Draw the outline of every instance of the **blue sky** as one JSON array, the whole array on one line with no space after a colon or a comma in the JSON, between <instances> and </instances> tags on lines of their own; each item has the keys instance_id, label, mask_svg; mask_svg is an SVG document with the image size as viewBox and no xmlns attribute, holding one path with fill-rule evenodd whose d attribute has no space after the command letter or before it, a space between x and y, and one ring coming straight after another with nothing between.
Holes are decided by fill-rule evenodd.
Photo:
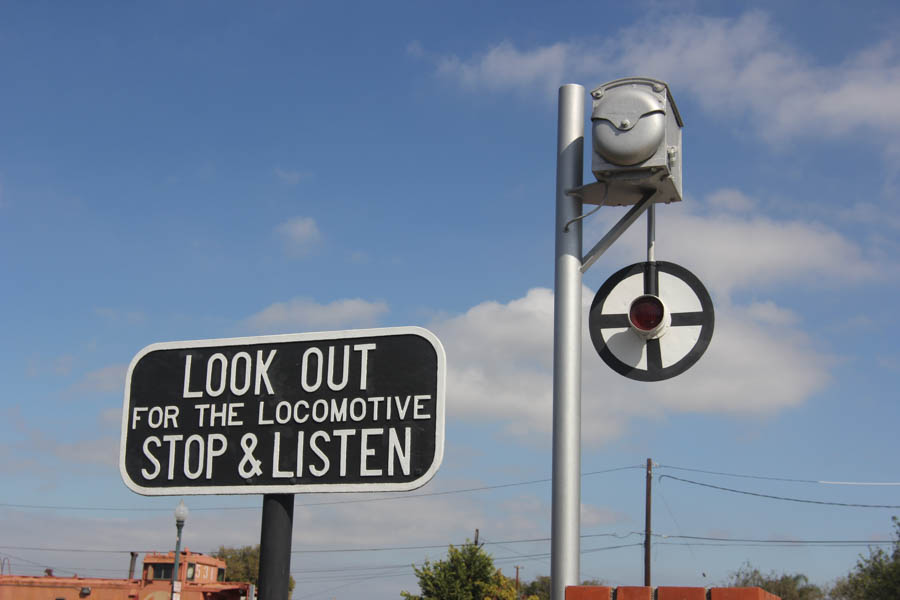
<instances>
[{"instance_id":1,"label":"blue sky","mask_svg":"<svg viewBox=\"0 0 900 600\"><path fill-rule=\"evenodd\" d=\"M577 3L271 3L263 7L227 2L145 4L8 2L0 8L0 269L2 322L0 430L0 544L15 573L40 573L45 566L85 575L124 576L130 550L166 550L173 542L172 515L179 498L143 498L126 489L116 469L124 374L132 355L153 342L384 326L424 325L444 341L448 362L447 443L442 470L424 489L383 499L341 495L297 496L293 545L294 598L393 598L416 587L410 564L444 555L444 545L470 539L477 527L504 573L549 574L548 541L550 525L550 483L550 471L553 236L557 88L568 81L591 87L622 76L643 75L668 81L684 120L684 202L657 210L657 258L682 264L706 282L717 308L716 334L705 357L680 378L656 384L631 383L608 369L585 341L583 379L583 472L582 554L582 574L622 586L641 583L643 508L644 473L640 468L595 473L655 459L658 473L762 494L855 504L900 505L900 486L844 486L728 477L670 467L817 481L896 482L899 357L897 327L900 124L900 11L890 3L753 3ZM889 538L892 510L807 504L740 495L664 478L654 482L654 531L662 535L753 539L874 541ZM716 585L747 561L760 568L801 572L822 584L848 572L865 545L682 544L683 538L659 539L653 557L655 585ZM190 496L185 543L194 550L258 543L261 497ZM643 259L643 227L635 226L585 275L585 302L612 272ZM621 215L623 209L605 208L584 222L587 248Z\"/></svg>"}]
</instances>

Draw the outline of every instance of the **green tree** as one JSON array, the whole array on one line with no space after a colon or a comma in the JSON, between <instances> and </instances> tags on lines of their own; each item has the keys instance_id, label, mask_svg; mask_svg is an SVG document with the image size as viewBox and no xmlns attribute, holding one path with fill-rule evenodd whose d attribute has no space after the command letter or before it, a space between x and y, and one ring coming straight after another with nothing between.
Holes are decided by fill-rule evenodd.
<instances>
[{"instance_id":1,"label":"green tree","mask_svg":"<svg viewBox=\"0 0 900 600\"><path fill-rule=\"evenodd\" d=\"M551 580L550 576L543 575L537 576L534 580L522 586L522 593L527 598L534 598L534 600L550 600L551 596ZM602 580L592 579L582 581L581 585L598 586L607 585Z\"/></svg>"},{"instance_id":2,"label":"green tree","mask_svg":"<svg viewBox=\"0 0 900 600\"><path fill-rule=\"evenodd\" d=\"M860 556L854 569L845 577L838 580L829 595L835 600L895 600L900 597L900 521L895 515L892 519L895 530L895 539L891 552L887 552L880 548L870 550L868 557Z\"/></svg>"},{"instance_id":3,"label":"green tree","mask_svg":"<svg viewBox=\"0 0 900 600\"><path fill-rule=\"evenodd\" d=\"M551 580L550 576L541 575L543 576L538 576L532 581L524 585L522 589L523 593L527 596L534 596L539 600L550 600L551 596Z\"/></svg>"},{"instance_id":4,"label":"green tree","mask_svg":"<svg viewBox=\"0 0 900 600\"><path fill-rule=\"evenodd\" d=\"M727 585L731 587L758 587L779 597L783 600L824 600L825 592L819 587L809 583L808 578L802 574L774 573L764 574L747 563L737 571L733 573Z\"/></svg>"},{"instance_id":5,"label":"green tree","mask_svg":"<svg viewBox=\"0 0 900 600\"><path fill-rule=\"evenodd\" d=\"M219 546L221 547L212 555L226 562L226 570L225 581L250 582L258 586L260 544L252 546L234 547ZM289 592L293 591L295 584L293 577L289 575Z\"/></svg>"},{"instance_id":6,"label":"green tree","mask_svg":"<svg viewBox=\"0 0 900 600\"><path fill-rule=\"evenodd\" d=\"M479 546L468 542L460 547L449 546L447 558L434 562L426 561L421 568L413 566L420 590L418 595L403 591L400 595L407 600L515 600L515 583L494 566L493 559Z\"/></svg>"},{"instance_id":7,"label":"green tree","mask_svg":"<svg viewBox=\"0 0 900 600\"><path fill-rule=\"evenodd\" d=\"M495 572L491 579L482 589L483 597L493 600L516 600L516 591L515 580L505 576L498 568Z\"/></svg>"}]
</instances>

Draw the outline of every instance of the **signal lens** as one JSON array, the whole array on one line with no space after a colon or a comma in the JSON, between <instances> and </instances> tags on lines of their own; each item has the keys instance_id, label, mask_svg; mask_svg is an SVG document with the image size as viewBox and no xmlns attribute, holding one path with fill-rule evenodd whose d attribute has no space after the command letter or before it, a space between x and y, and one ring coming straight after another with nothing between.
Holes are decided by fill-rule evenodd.
<instances>
[{"instance_id":1,"label":"signal lens","mask_svg":"<svg viewBox=\"0 0 900 600\"><path fill-rule=\"evenodd\" d=\"M664 308L662 302L656 296L648 295L644 295L632 302L629 313L630 320L634 327L643 331L652 331L662 323L664 316Z\"/></svg>"}]
</instances>

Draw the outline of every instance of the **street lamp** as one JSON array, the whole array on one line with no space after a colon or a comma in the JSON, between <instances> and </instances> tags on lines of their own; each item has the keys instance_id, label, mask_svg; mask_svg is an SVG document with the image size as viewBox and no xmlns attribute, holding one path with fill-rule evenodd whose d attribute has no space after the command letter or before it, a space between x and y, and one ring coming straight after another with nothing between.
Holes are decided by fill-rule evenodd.
<instances>
[{"instance_id":1,"label":"street lamp","mask_svg":"<svg viewBox=\"0 0 900 600\"><path fill-rule=\"evenodd\" d=\"M183 527L186 519L189 513L188 509L182 499L175 509L174 513L177 533L172 577L172 600L179 600L180 596L180 585L176 586L178 579L178 575L180 558L181 536ZM176 592L176 587L179 589Z\"/></svg>"}]
</instances>

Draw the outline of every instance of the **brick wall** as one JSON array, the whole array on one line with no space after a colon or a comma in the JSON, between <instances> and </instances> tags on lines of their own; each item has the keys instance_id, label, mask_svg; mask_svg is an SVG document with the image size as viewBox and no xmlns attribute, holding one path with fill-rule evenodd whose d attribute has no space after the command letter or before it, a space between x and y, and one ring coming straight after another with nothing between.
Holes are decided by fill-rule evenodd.
<instances>
[{"instance_id":1,"label":"brick wall","mask_svg":"<svg viewBox=\"0 0 900 600\"><path fill-rule=\"evenodd\" d=\"M567 586L564 600L780 600L780 598L757 587L747 588L718 588L686 587L662 587L655 588L632 586L621 586L614 588L603 586Z\"/></svg>"}]
</instances>

